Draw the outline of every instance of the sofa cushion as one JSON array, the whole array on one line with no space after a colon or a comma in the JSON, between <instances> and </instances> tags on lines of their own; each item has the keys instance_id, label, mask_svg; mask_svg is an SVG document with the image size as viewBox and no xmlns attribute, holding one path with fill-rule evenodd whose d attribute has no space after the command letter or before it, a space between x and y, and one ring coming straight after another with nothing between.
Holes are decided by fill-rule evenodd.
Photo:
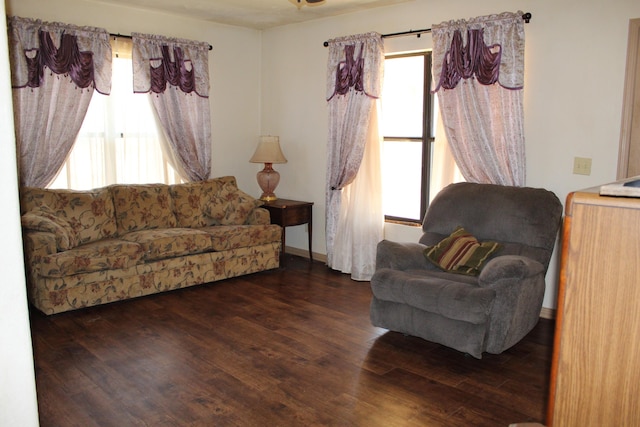
<instances>
[{"instance_id":1,"label":"sofa cushion","mask_svg":"<svg viewBox=\"0 0 640 427\"><path fill-rule=\"evenodd\" d=\"M235 178L231 176L227 176L200 182L193 182L171 185L169 189L172 199L173 208L178 227L197 228L216 224L215 220L204 213L205 207L211 203L211 199L225 184L229 184L235 187Z\"/></svg>"},{"instance_id":2,"label":"sofa cushion","mask_svg":"<svg viewBox=\"0 0 640 427\"><path fill-rule=\"evenodd\" d=\"M145 185L114 185L109 187L113 196L118 231L120 235L130 232L151 229L176 227L177 222L173 212L169 190L169 186L161 184L149 184Z\"/></svg>"},{"instance_id":3,"label":"sofa cushion","mask_svg":"<svg viewBox=\"0 0 640 427\"><path fill-rule=\"evenodd\" d=\"M160 229L136 231L125 234L121 237L124 240L137 243L144 249L144 257L145 261L149 261L199 253L211 250L212 247L211 238L206 232L198 230L185 228L174 228L170 229Z\"/></svg>"},{"instance_id":4,"label":"sofa cushion","mask_svg":"<svg viewBox=\"0 0 640 427\"><path fill-rule=\"evenodd\" d=\"M384 268L377 270L371 278L371 289L377 299L408 305L418 309L443 316L448 318L476 324L486 323L496 295L494 289L477 287L477 278L458 274L445 273L433 275L434 271L424 270L411 270L403 271Z\"/></svg>"},{"instance_id":5,"label":"sofa cushion","mask_svg":"<svg viewBox=\"0 0 640 427\"><path fill-rule=\"evenodd\" d=\"M205 213L222 225L239 225L245 223L253 209L262 205L262 201L254 198L235 187L226 183L212 198L210 203L205 208Z\"/></svg>"},{"instance_id":6,"label":"sofa cushion","mask_svg":"<svg viewBox=\"0 0 640 427\"><path fill-rule=\"evenodd\" d=\"M25 213L45 205L69 224L77 236L78 244L83 244L107 238L116 237L117 230L114 207L109 189L104 188L87 191L64 190L60 189L23 188L21 194L21 211Z\"/></svg>"},{"instance_id":7,"label":"sofa cushion","mask_svg":"<svg viewBox=\"0 0 640 427\"><path fill-rule=\"evenodd\" d=\"M489 257L501 248L501 244L496 242L480 242L462 227L457 227L452 234L435 245L426 247L423 252L426 258L437 266L444 270L454 273L473 275L478 275Z\"/></svg>"},{"instance_id":8,"label":"sofa cushion","mask_svg":"<svg viewBox=\"0 0 640 427\"><path fill-rule=\"evenodd\" d=\"M282 234L281 226L269 224L267 225L222 225L202 228L201 230L206 232L211 236L212 246L215 251L221 251L270 243L280 242Z\"/></svg>"},{"instance_id":9,"label":"sofa cushion","mask_svg":"<svg viewBox=\"0 0 640 427\"><path fill-rule=\"evenodd\" d=\"M105 239L97 242L93 242L65 251L54 254L43 256L40 261L40 275L48 277L60 277L109 269L119 269L132 267L140 263L144 254L143 248L139 244L118 239Z\"/></svg>"},{"instance_id":10,"label":"sofa cushion","mask_svg":"<svg viewBox=\"0 0 640 427\"><path fill-rule=\"evenodd\" d=\"M55 234L56 245L59 250L67 250L78 245L78 237L68 221L60 215L58 215L45 204L24 214L21 218L22 227L31 230L49 232Z\"/></svg>"}]
</instances>

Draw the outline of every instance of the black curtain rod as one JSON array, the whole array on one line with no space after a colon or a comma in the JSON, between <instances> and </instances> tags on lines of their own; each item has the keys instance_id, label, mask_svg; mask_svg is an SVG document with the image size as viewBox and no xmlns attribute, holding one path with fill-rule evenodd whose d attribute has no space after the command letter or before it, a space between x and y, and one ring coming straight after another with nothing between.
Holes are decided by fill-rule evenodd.
<instances>
[{"instance_id":1,"label":"black curtain rod","mask_svg":"<svg viewBox=\"0 0 640 427\"><path fill-rule=\"evenodd\" d=\"M412 30L401 32L385 34L382 35L382 38L388 38L404 36L408 35L412 35L416 34L418 38L422 34L431 32L431 28L427 28L429 29ZM527 23L531 21L532 14L528 12L522 15L522 19ZM327 47L329 44L328 40L323 43L323 47Z\"/></svg>"},{"instance_id":2,"label":"black curtain rod","mask_svg":"<svg viewBox=\"0 0 640 427\"><path fill-rule=\"evenodd\" d=\"M113 37L119 37L128 39L132 39L132 36L130 35L126 35L110 33L110 36ZM213 50L212 45L209 44L209 49L211 52L212 48Z\"/></svg>"}]
</instances>

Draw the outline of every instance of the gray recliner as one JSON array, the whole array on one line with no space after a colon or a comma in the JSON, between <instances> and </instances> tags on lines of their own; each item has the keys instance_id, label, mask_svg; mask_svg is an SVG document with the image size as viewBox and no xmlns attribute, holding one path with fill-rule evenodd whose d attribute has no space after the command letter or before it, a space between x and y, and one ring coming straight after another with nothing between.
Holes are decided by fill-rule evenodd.
<instances>
[{"instance_id":1,"label":"gray recliner","mask_svg":"<svg viewBox=\"0 0 640 427\"><path fill-rule=\"evenodd\" d=\"M471 183L450 184L438 194L429 206L422 225L423 234L418 243L400 243L383 240L377 246L376 270L371 280L373 296L370 311L372 325L418 337L450 347L478 358L485 352L499 354L521 340L538 322L545 290L545 277L562 219L562 204L552 192L542 189ZM455 273L444 270L427 259L424 254L425 248L439 243L461 226L480 242L492 241L500 243L502 248L488 259L477 276Z\"/></svg>"}]
</instances>

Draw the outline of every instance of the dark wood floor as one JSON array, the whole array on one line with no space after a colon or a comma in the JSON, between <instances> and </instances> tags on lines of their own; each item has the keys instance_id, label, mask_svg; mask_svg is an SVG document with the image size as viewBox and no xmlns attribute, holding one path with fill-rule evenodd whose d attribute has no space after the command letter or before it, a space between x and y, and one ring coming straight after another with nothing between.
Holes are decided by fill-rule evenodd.
<instances>
[{"instance_id":1,"label":"dark wood floor","mask_svg":"<svg viewBox=\"0 0 640 427\"><path fill-rule=\"evenodd\" d=\"M481 361L439 345L370 326L368 315L370 292L368 282L356 282L318 262L310 263L304 258L288 256L285 268L168 293L47 317L35 311L31 316L41 426L459 426L508 426L511 422L544 421L554 322L543 319L525 340L501 355L485 355Z\"/></svg>"}]
</instances>

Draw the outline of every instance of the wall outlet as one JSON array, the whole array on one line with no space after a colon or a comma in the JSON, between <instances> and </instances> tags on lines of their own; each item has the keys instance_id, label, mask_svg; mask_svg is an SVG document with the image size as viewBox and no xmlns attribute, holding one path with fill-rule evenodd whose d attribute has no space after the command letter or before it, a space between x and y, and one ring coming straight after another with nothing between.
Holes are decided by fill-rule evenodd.
<instances>
[{"instance_id":1,"label":"wall outlet","mask_svg":"<svg viewBox=\"0 0 640 427\"><path fill-rule=\"evenodd\" d=\"M592 159L590 158L575 157L574 159L573 174L590 175L591 171Z\"/></svg>"}]
</instances>

